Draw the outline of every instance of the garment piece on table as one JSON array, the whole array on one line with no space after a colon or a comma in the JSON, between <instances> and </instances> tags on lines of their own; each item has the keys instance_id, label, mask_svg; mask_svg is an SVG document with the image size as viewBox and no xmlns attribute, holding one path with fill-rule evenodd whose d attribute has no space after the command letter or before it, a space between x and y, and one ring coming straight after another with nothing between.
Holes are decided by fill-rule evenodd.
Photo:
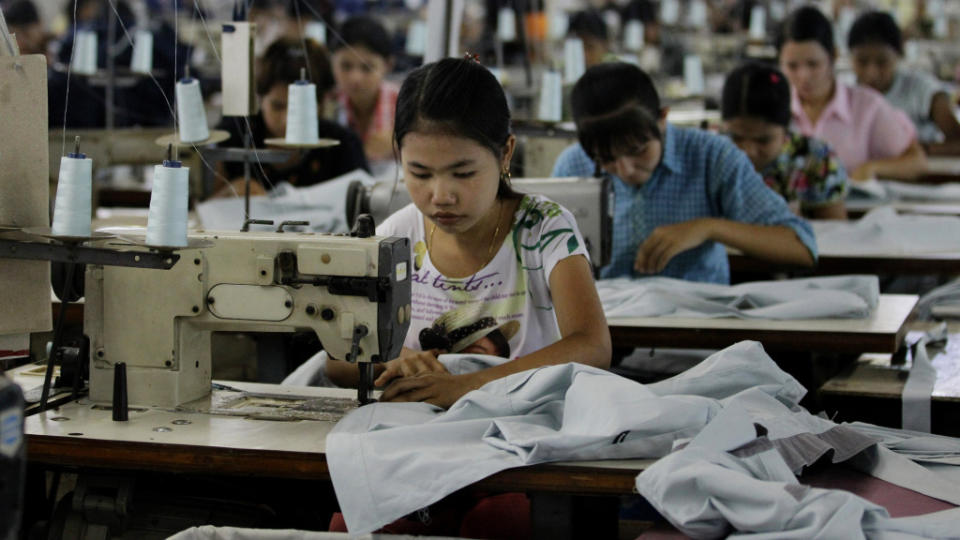
<instances>
[{"instance_id":1,"label":"garment piece on table","mask_svg":"<svg viewBox=\"0 0 960 540\"><path fill-rule=\"evenodd\" d=\"M892 82L885 95L886 99L893 105L907 114L916 127L918 140L922 143L932 143L943 142L943 133L931 117L932 106L934 97L942 92L948 96L953 96L955 92L946 84L941 82L931 75L920 71L900 68L895 74Z\"/></svg>"},{"instance_id":2,"label":"garment piece on table","mask_svg":"<svg viewBox=\"0 0 960 540\"><path fill-rule=\"evenodd\" d=\"M205 525L187 529L172 536L167 540L344 540L348 539L353 540L453 540L442 537L433 537L404 535L370 534L360 536L334 532L322 532L286 529L282 530L272 529L260 529L229 527L219 527L211 525Z\"/></svg>"},{"instance_id":3,"label":"garment piece on table","mask_svg":"<svg viewBox=\"0 0 960 540\"><path fill-rule=\"evenodd\" d=\"M641 186L630 185L612 174L615 202L611 263L600 271L601 278L646 277L633 271L637 249L657 227L681 223L700 218L721 218L752 224L785 226L791 228L816 259L817 246L808 223L794 214L780 196L768 188L747 157L726 137L714 135L698 129L679 128L668 124L662 139L663 156L649 180ZM725 246L715 242L706 242L674 257L659 275L693 281L729 284L729 268ZM552 176L559 177L594 176L597 166L578 143L561 152L554 166Z\"/></svg>"},{"instance_id":4,"label":"garment piece on table","mask_svg":"<svg viewBox=\"0 0 960 540\"><path fill-rule=\"evenodd\" d=\"M859 86L850 86L836 82L834 96L813 125L805 112L795 89L791 87L791 109L794 129L805 135L814 137L828 143L837 154L849 173L853 173L860 165L872 160L892 158L901 155L910 145L916 137L916 129L906 114L889 104L882 95L873 89Z\"/></svg>"},{"instance_id":5,"label":"garment piece on table","mask_svg":"<svg viewBox=\"0 0 960 540\"><path fill-rule=\"evenodd\" d=\"M583 256L589 260L585 244L572 214L556 203L540 195L524 195L514 215L509 232L489 262L471 276L456 278L445 277L435 266L427 246L433 229L425 227L423 214L412 204L396 212L377 227L377 234L407 237L410 241L412 315L404 346L416 350L441 349L456 353L473 345L499 357L514 358L532 353L561 339L549 287L550 275L557 264L568 257ZM484 255L489 247L485 244L478 247Z\"/></svg>"},{"instance_id":6,"label":"garment piece on table","mask_svg":"<svg viewBox=\"0 0 960 540\"><path fill-rule=\"evenodd\" d=\"M733 286L691 282L675 279L659 277L636 279L623 278L600 280L596 284L606 317L670 317L768 319L861 318L869 317L879 301L879 284L877 276L853 275L744 283Z\"/></svg>"},{"instance_id":7,"label":"garment piece on table","mask_svg":"<svg viewBox=\"0 0 960 540\"><path fill-rule=\"evenodd\" d=\"M783 150L774 160L760 171L765 183L784 198L791 206L795 203L799 205L799 209L805 213L830 205L843 202L846 196L849 184L846 170L830 147L822 141L790 131L788 140Z\"/></svg>"},{"instance_id":8,"label":"garment piece on table","mask_svg":"<svg viewBox=\"0 0 960 540\"><path fill-rule=\"evenodd\" d=\"M822 255L842 256L865 255L903 255L960 251L960 217L915 215L898 215L892 207L882 207L871 211L855 222L846 222L834 220L812 222Z\"/></svg>"},{"instance_id":9,"label":"garment piece on table","mask_svg":"<svg viewBox=\"0 0 960 540\"><path fill-rule=\"evenodd\" d=\"M636 478L637 491L676 527L693 538L717 538L721 537L758 539L855 538L946 538L957 534L957 523L960 513L957 509L920 516L892 519L884 508L846 491L813 488L799 484L787 468L773 445L763 437L730 452L694 444L659 460Z\"/></svg>"},{"instance_id":10,"label":"garment piece on table","mask_svg":"<svg viewBox=\"0 0 960 540\"><path fill-rule=\"evenodd\" d=\"M503 469L551 461L569 460L660 457L670 451L674 441L694 437L722 407L716 399L692 395L662 395L640 384L599 369L576 364L565 364L521 372L492 382L458 400L448 411L423 403L378 403L355 410L341 420L327 438L327 457L334 486L350 532L361 533L375 529ZM699 389L711 396L726 397L751 388L794 403L804 391L792 377L783 373L757 343L745 342L729 353L716 355L697 371L659 386L659 391Z\"/></svg>"},{"instance_id":11,"label":"garment piece on table","mask_svg":"<svg viewBox=\"0 0 960 540\"><path fill-rule=\"evenodd\" d=\"M960 279L956 279L931 290L922 296L915 307L914 313L918 320L930 320L935 314L934 312L939 310L944 311L949 310L960 311Z\"/></svg>"},{"instance_id":12,"label":"garment piece on table","mask_svg":"<svg viewBox=\"0 0 960 540\"><path fill-rule=\"evenodd\" d=\"M943 203L952 202L960 202L960 183L947 183L932 185L900 182L889 180L879 181L884 188L888 197L892 200L903 201L922 201Z\"/></svg>"}]
</instances>

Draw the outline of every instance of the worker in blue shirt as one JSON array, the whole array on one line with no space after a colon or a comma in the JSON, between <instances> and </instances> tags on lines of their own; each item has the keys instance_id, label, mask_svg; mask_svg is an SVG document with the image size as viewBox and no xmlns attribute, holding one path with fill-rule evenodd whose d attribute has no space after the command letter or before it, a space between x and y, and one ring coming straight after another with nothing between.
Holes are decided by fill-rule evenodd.
<instances>
[{"instance_id":1,"label":"worker in blue shirt","mask_svg":"<svg viewBox=\"0 0 960 540\"><path fill-rule=\"evenodd\" d=\"M565 149L554 164L553 177L611 175L616 196L612 263L600 270L600 278L657 275L704 282L729 283L729 269L725 245L755 257L786 265L813 266L818 255L811 225L792 213L783 198L767 187L746 156L729 139L700 130L675 127L666 123L667 108L661 107L659 97L649 76L631 63L608 63L591 67L577 82L570 97L579 142Z\"/></svg>"}]
</instances>

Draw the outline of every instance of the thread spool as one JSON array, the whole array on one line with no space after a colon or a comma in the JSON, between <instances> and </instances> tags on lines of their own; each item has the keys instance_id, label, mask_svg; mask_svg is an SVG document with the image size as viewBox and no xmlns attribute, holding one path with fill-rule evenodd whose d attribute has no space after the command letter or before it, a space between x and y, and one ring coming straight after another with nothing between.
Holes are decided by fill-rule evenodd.
<instances>
[{"instance_id":1,"label":"thread spool","mask_svg":"<svg viewBox=\"0 0 960 540\"><path fill-rule=\"evenodd\" d=\"M694 95L702 95L705 91L705 85L704 76L701 58L697 55L685 55L683 69L684 77L684 82L688 93Z\"/></svg>"},{"instance_id":2,"label":"thread spool","mask_svg":"<svg viewBox=\"0 0 960 540\"><path fill-rule=\"evenodd\" d=\"M154 177L147 223L146 244L154 246L182 247L187 245L187 220L189 196L189 168L182 166L181 162L169 159L154 167Z\"/></svg>"},{"instance_id":3,"label":"thread spool","mask_svg":"<svg viewBox=\"0 0 960 540\"><path fill-rule=\"evenodd\" d=\"M318 142L318 120L316 86L305 79L300 80L288 86L288 102L286 124L285 141L289 144L312 144Z\"/></svg>"},{"instance_id":4,"label":"thread spool","mask_svg":"<svg viewBox=\"0 0 960 540\"><path fill-rule=\"evenodd\" d=\"M687 22L689 27L694 28L703 28L707 26L708 22L708 9L705 0L692 0L688 6L688 10Z\"/></svg>"},{"instance_id":5,"label":"thread spool","mask_svg":"<svg viewBox=\"0 0 960 540\"><path fill-rule=\"evenodd\" d=\"M582 39L570 37L564 41L564 73L563 82L567 84L574 84L585 71L585 51Z\"/></svg>"},{"instance_id":6,"label":"thread spool","mask_svg":"<svg viewBox=\"0 0 960 540\"><path fill-rule=\"evenodd\" d=\"M198 80L188 76L179 80L176 85L176 94L180 141L189 143L203 141L210 137L202 95Z\"/></svg>"},{"instance_id":7,"label":"thread spool","mask_svg":"<svg viewBox=\"0 0 960 540\"><path fill-rule=\"evenodd\" d=\"M76 73L87 75L94 75L97 70L97 61L98 39L96 32L86 30L78 30L75 35L73 55L71 64L72 70Z\"/></svg>"},{"instance_id":8,"label":"thread spool","mask_svg":"<svg viewBox=\"0 0 960 540\"><path fill-rule=\"evenodd\" d=\"M548 70L543 72L538 109L538 119L545 122L559 122L562 118L562 81L561 74L555 71Z\"/></svg>"},{"instance_id":9,"label":"thread spool","mask_svg":"<svg viewBox=\"0 0 960 540\"><path fill-rule=\"evenodd\" d=\"M787 13L787 6L783 0L771 0L769 7L769 12L771 19L775 22L780 22L786 17Z\"/></svg>"},{"instance_id":10,"label":"thread spool","mask_svg":"<svg viewBox=\"0 0 960 540\"><path fill-rule=\"evenodd\" d=\"M60 236L90 237L91 232L92 194L92 160L75 148L74 152L62 157L58 180L53 217L52 234Z\"/></svg>"},{"instance_id":11,"label":"thread spool","mask_svg":"<svg viewBox=\"0 0 960 540\"><path fill-rule=\"evenodd\" d=\"M679 22L680 12L680 8L678 0L665 0L661 1L660 19L665 25L675 25Z\"/></svg>"},{"instance_id":12,"label":"thread spool","mask_svg":"<svg viewBox=\"0 0 960 540\"><path fill-rule=\"evenodd\" d=\"M405 47L405 52L411 56L424 56L426 52L427 32L427 26L425 21L421 20L415 20L409 25Z\"/></svg>"},{"instance_id":13,"label":"thread spool","mask_svg":"<svg viewBox=\"0 0 960 540\"><path fill-rule=\"evenodd\" d=\"M145 30L136 31L131 61L131 71L142 74L151 74L153 67L153 34Z\"/></svg>"},{"instance_id":14,"label":"thread spool","mask_svg":"<svg viewBox=\"0 0 960 540\"><path fill-rule=\"evenodd\" d=\"M326 27L323 22L314 21L306 23L304 31L305 36L310 38L322 45L326 45Z\"/></svg>"},{"instance_id":15,"label":"thread spool","mask_svg":"<svg viewBox=\"0 0 960 540\"><path fill-rule=\"evenodd\" d=\"M641 51L644 47L644 27L642 21L635 19L630 19L627 23L624 29L624 48L629 51Z\"/></svg>"},{"instance_id":16,"label":"thread spool","mask_svg":"<svg viewBox=\"0 0 960 540\"><path fill-rule=\"evenodd\" d=\"M569 19L567 13L559 10L552 11L548 20L548 36L551 41L558 41L563 39L567 34L569 23Z\"/></svg>"},{"instance_id":17,"label":"thread spool","mask_svg":"<svg viewBox=\"0 0 960 540\"><path fill-rule=\"evenodd\" d=\"M517 40L517 26L516 15L512 8L504 7L499 10L498 15L497 35L501 42L511 42Z\"/></svg>"},{"instance_id":18,"label":"thread spool","mask_svg":"<svg viewBox=\"0 0 960 540\"><path fill-rule=\"evenodd\" d=\"M756 5L752 7L750 14L749 31L749 37L754 40L763 40L766 36L766 11L763 6Z\"/></svg>"}]
</instances>

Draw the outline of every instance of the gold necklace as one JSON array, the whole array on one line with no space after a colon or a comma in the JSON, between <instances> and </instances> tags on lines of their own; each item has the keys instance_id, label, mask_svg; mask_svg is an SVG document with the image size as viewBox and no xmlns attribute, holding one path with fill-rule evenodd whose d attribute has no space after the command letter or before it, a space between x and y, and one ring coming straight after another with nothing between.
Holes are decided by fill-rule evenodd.
<instances>
[{"instance_id":1,"label":"gold necklace","mask_svg":"<svg viewBox=\"0 0 960 540\"><path fill-rule=\"evenodd\" d=\"M498 199L499 204L498 211L498 218L496 227L492 238L488 247L487 260L480 266L480 270L492 261L492 251L501 228L503 204L502 199ZM428 239L428 245L427 247L429 253L434 245L433 238L438 225L434 221Z\"/></svg>"}]
</instances>

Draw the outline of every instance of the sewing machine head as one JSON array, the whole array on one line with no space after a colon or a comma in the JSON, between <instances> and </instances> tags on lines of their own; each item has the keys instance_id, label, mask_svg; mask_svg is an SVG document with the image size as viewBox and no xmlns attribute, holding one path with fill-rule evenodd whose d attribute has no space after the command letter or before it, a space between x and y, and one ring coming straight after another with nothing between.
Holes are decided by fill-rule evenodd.
<instances>
[{"instance_id":1,"label":"sewing machine head","mask_svg":"<svg viewBox=\"0 0 960 540\"><path fill-rule=\"evenodd\" d=\"M169 271L111 266L90 266L87 271L84 330L90 341L90 396L96 402L108 402L112 399L114 364L125 361L130 405L176 406L208 395L211 384L211 333L217 331L268 332L314 331L330 355L360 364L364 368L396 357L400 353L410 318L409 240L395 237L355 237L285 232L195 232L189 234L190 241L209 240L209 247L179 251L181 260Z\"/></svg>"}]
</instances>

